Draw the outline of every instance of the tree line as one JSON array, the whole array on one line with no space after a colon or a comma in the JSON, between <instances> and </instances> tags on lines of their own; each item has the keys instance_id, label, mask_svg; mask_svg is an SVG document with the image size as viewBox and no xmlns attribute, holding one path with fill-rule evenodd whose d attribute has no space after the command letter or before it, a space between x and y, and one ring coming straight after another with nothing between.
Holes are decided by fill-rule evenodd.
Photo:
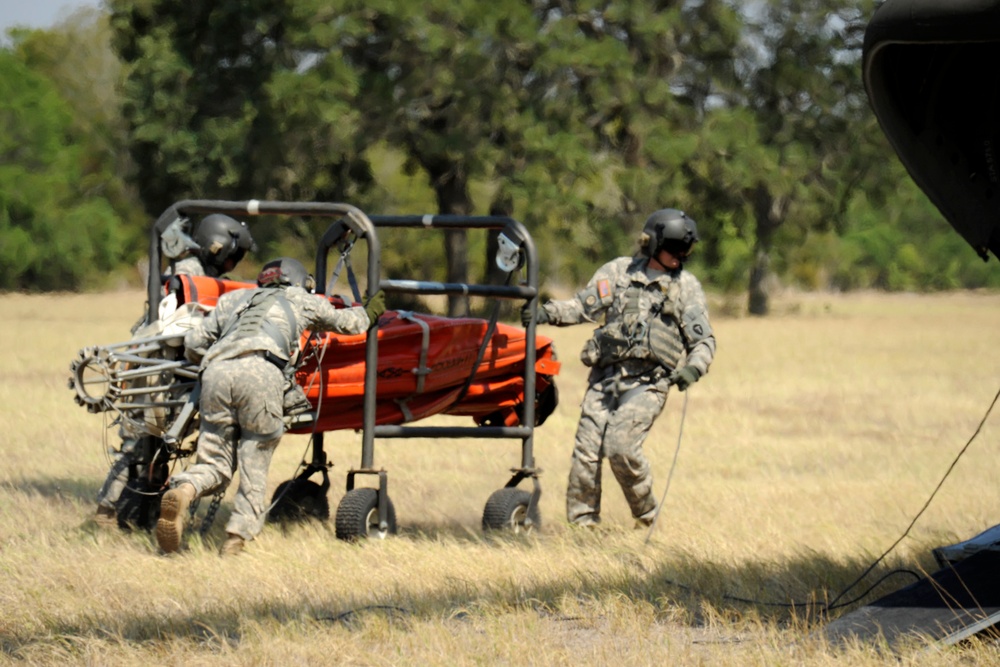
<instances>
[{"instance_id":1,"label":"tree line","mask_svg":"<svg viewBox=\"0 0 1000 667\"><path fill-rule=\"evenodd\" d=\"M129 268L145 251L149 223L173 202L187 198L347 202L373 214L427 213L513 216L528 226L538 247L546 285L573 287L612 256L632 253L646 215L661 207L682 208L698 221L702 241L691 263L710 290L747 294L750 313L767 314L774 284L821 290L927 290L1000 286L1000 274L976 256L913 184L884 138L869 108L860 73L861 40L875 0L442 0L241 0L189 4L155 0L107 0L100 11L85 11L48 30L10 30L0 60L0 268L0 289L97 289L129 275ZM405 233L384 241L384 265L391 276L457 282L491 279L490 239L454 229L438 240ZM254 227L261 255L309 251L317 233L309 221ZM449 315L465 314L466 301L451 297Z\"/></svg>"}]
</instances>

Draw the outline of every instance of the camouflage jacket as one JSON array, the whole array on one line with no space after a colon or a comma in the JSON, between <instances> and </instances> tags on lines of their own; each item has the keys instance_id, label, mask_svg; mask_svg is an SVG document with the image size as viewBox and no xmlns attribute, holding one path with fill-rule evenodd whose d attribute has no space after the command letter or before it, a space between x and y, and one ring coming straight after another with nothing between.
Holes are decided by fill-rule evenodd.
<instances>
[{"instance_id":1,"label":"camouflage jacket","mask_svg":"<svg viewBox=\"0 0 1000 667\"><path fill-rule=\"evenodd\" d=\"M206 276L206 272L199 258L192 255L170 264L164 273L165 276L177 275Z\"/></svg>"},{"instance_id":2,"label":"camouflage jacket","mask_svg":"<svg viewBox=\"0 0 1000 667\"><path fill-rule=\"evenodd\" d=\"M639 256L617 258L600 267L585 287L571 299L548 301L542 306L551 324L564 326L604 319L581 356L587 364L611 369L620 377L644 377L655 380L679 365L691 365L705 375L714 358L716 343L709 319L705 295L700 283L694 275L684 269L662 272L647 270L648 258Z\"/></svg>"},{"instance_id":3,"label":"camouflage jacket","mask_svg":"<svg viewBox=\"0 0 1000 667\"><path fill-rule=\"evenodd\" d=\"M268 352L282 359L289 359L289 351L263 329L248 335L242 335L237 320L254 295L276 289L280 289L294 318L295 322L289 322L288 311L279 298L271 303L265 319L284 336L293 357L297 350L302 333L306 330L356 334L366 331L369 325L369 319L363 307L337 309L324 297L311 294L301 287L263 288L240 290L229 292L220 297L216 308L199 322L185 337L186 356L193 362L200 362L202 369L213 361L234 358L253 351Z\"/></svg>"}]
</instances>

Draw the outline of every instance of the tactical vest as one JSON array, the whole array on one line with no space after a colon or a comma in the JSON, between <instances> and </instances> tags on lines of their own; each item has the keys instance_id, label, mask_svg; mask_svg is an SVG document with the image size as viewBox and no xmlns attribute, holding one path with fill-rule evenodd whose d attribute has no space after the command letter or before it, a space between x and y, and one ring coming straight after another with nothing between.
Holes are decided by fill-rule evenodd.
<instances>
[{"instance_id":1,"label":"tactical vest","mask_svg":"<svg viewBox=\"0 0 1000 667\"><path fill-rule=\"evenodd\" d=\"M280 367L284 368L292 358L293 343L291 339L297 330L295 313L281 288L272 288L256 291L247 302L234 316L221 336L220 340L230 336L238 338L246 338L255 336L259 333L263 333L273 340L282 352ZM283 332L278 326L267 317L271 307L276 301L284 310L290 329L288 333ZM297 339L294 343L297 351ZM268 359L277 365L277 361Z\"/></svg>"},{"instance_id":2,"label":"tactical vest","mask_svg":"<svg viewBox=\"0 0 1000 667\"><path fill-rule=\"evenodd\" d=\"M593 337L584 348L581 359L585 365L602 367L628 360L655 362L668 369L674 369L685 351L677 310L680 290L678 280L672 280L667 283L658 283L662 299L656 300L652 307L644 310L641 305L641 296L648 286L640 282L631 282L622 296L624 306L620 315L596 330Z\"/></svg>"}]
</instances>

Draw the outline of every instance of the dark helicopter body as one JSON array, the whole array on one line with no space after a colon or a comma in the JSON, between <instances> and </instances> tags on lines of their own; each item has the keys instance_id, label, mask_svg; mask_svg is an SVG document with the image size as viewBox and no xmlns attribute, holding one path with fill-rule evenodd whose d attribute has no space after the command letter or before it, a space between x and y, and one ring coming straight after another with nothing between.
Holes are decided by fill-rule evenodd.
<instances>
[{"instance_id":1,"label":"dark helicopter body","mask_svg":"<svg viewBox=\"0 0 1000 667\"><path fill-rule=\"evenodd\" d=\"M864 85L881 127L911 176L945 217L985 261L989 253L1000 257L1000 0L887 0L875 13L866 30L863 49Z\"/></svg>"},{"instance_id":2,"label":"dark helicopter body","mask_svg":"<svg viewBox=\"0 0 1000 667\"><path fill-rule=\"evenodd\" d=\"M864 85L880 125L907 170L945 218L985 261L991 254L1000 258L1000 0L887 0L878 8L866 29L863 50ZM966 541L933 550L941 570L829 623L824 633L835 642L847 638L886 641L891 647L917 634L944 645L955 644L984 631L995 637L1000 618L1000 524Z\"/></svg>"}]
</instances>

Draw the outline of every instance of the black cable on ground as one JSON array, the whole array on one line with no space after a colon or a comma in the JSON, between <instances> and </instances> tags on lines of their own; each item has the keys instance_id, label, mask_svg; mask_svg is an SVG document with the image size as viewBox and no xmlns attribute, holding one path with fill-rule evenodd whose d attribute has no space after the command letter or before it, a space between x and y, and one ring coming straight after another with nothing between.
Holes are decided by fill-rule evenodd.
<instances>
[{"instance_id":1,"label":"black cable on ground","mask_svg":"<svg viewBox=\"0 0 1000 667\"><path fill-rule=\"evenodd\" d=\"M826 612L850 605L862 599L889 577L901 574L909 574L919 581L923 576L909 569L899 569L888 572L858 596L845 602L838 603L845 595L855 587L907 537L913 527L929 506L961 458L980 433L1000 397L999 388L991 403L974 432L958 453L924 504L898 539L870 565L849 585L845 588L830 602L820 608ZM788 608L814 606L804 602L770 602L724 594L723 599L763 606L784 607ZM699 592L693 587L667 579L666 584L691 592Z\"/></svg>"},{"instance_id":2,"label":"black cable on ground","mask_svg":"<svg viewBox=\"0 0 1000 667\"><path fill-rule=\"evenodd\" d=\"M975 439L977 438L1000 397L1000 390L999 388L989 407L974 432L956 456L927 500L919 511L914 517L901 536L853 582L828 604L827 609L832 609L837 607L836 603L853 588L879 564L903 539L907 537L913 527L929 506L934 498L961 458Z\"/></svg>"},{"instance_id":3,"label":"black cable on ground","mask_svg":"<svg viewBox=\"0 0 1000 667\"><path fill-rule=\"evenodd\" d=\"M352 618L365 611L386 611L390 617L399 615L400 616L405 616L413 614L409 609L391 605L369 605L362 607L348 610L332 616L319 616L315 619L319 621L339 622L347 624Z\"/></svg>"}]
</instances>

